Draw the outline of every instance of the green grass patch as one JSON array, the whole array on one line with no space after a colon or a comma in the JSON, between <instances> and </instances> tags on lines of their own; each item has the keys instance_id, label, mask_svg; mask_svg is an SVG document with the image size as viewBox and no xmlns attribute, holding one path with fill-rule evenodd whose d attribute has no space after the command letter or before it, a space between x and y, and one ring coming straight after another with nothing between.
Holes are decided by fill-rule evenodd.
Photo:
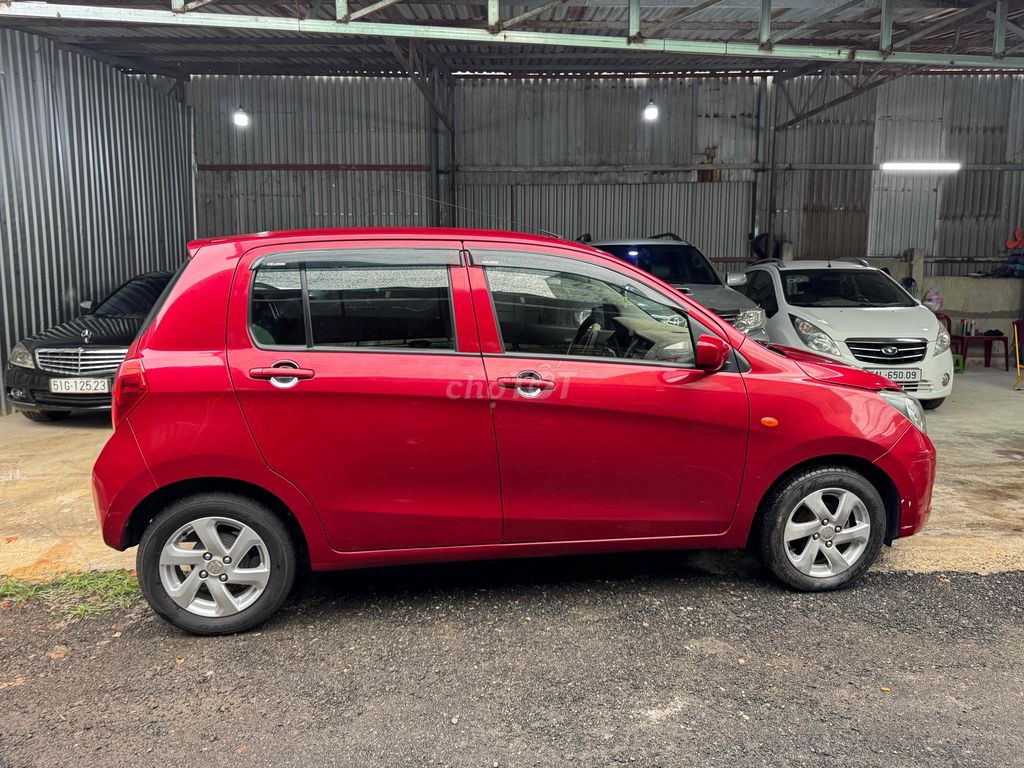
<instances>
[{"instance_id":1,"label":"green grass patch","mask_svg":"<svg viewBox=\"0 0 1024 768\"><path fill-rule=\"evenodd\" d=\"M135 575L129 570L117 570L66 574L50 582L36 583L23 582L7 577L0 577L0 607L10 608L32 601L44 602L51 610L59 611L69 618L81 618L92 614L133 607L141 596Z\"/></svg>"}]
</instances>

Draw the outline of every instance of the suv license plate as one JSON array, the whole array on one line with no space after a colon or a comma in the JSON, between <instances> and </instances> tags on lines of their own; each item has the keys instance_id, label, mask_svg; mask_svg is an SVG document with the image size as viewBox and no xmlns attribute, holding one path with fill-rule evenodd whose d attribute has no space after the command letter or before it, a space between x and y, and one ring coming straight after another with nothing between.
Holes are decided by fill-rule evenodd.
<instances>
[{"instance_id":1,"label":"suv license plate","mask_svg":"<svg viewBox=\"0 0 1024 768\"><path fill-rule=\"evenodd\" d=\"M110 382L106 379L80 378L74 379L50 379L50 392L63 394L108 393L110 390Z\"/></svg>"},{"instance_id":2,"label":"suv license plate","mask_svg":"<svg viewBox=\"0 0 1024 768\"><path fill-rule=\"evenodd\" d=\"M885 377L896 383L913 383L921 381L921 369L867 369L869 373Z\"/></svg>"}]
</instances>

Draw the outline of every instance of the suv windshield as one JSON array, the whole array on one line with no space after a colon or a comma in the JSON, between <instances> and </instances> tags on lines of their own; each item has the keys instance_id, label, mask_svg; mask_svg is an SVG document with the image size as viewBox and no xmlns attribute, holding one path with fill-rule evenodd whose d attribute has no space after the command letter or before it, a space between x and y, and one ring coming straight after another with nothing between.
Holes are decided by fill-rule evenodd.
<instances>
[{"instance_id":1,"label":"suv windshield","mask_svg":"<svg viewBox=\"0 0 1024 768\"><path fill-rule=\"evenodd\" d=\"M720 281L717 274L703 253L694 246L683 243L668 243L664 244L632 245L604 245L599 248L651 274L672 285L696 284L701 285L719 285Z\"/></svg>"},{"instance_id":2,"label":"suv windshield","mask_svg":"<svg viewBox=\"0 0 1024 768\"><path fill-rule=\"evenodd\" d=\"M906 292L887 276L876 270L853 270L833 269L811 270L786 270L780 272L785 298L790 305L801 307L913 307L917 304Z\"/></svg>"},{"instance_id":3,"label":"suv windshield","mask_svg":"<svg viewBox=\"0 0 1024 768\"><path fill-rule=\"evenodd\" d=\"M151 310L171 278L171 274L155 274L135 278L124 284L103 300L93 313L99 316L147 315Z\"/></svg>"}]
</instances>

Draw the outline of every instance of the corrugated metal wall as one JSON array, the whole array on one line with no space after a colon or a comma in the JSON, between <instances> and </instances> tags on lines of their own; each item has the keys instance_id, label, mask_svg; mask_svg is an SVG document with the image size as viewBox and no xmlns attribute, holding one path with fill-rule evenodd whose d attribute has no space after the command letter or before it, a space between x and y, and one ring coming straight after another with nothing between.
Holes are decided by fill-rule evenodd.
<instances>
[{"instance_id":1,"label":"corrugated metal wall","mask_svg":"<svg viewBox=\"0 0 1024 768\"><path fill-rule=\"evenodd\" d=\"M607 239L673 229L697 242L712 256L723 260L747 257L756 199L759 230L767 229L771 177L763 168L770 140L767 125L788 120L788 103L758 77L727 78L457 78L455 82L456 166L453 177L441 146L440 196L452 195L459 209L442 208L441 220L461 225L546 230L571 238L583 232ZM798 257L864 257L895 260L911 247L923 248L930 257L963 261L931 264L936 273L957 274L989 266L1003 254L1002 242L1021 221L1024 190L1024 164L1024 76L981 75L950 77L903 77L777 133L776 230L794 243ZM207 234L309 225L435 224L430 168L433 137L428 108L412 83L404 79L228 77L196 77L189 89L196 109L200 232ZM995 168L943 177L883 174L875 169L881 160L951 158ZM807 108L844 94L849 86L838 78L791 80L789 102ZM253 114L253 126L240 132L231 125L231 112L240 105ZM640 120L641 110L652 99L662 112L656 124ZM712 157L721 170L700 174L691 167ZM362 170L336 168L339 164L364 165Z\"/></svg>"},{"instance_id":2,"label":"corrugated metal wall","mask_svg":"<svg viewBox=\"0 0 1024 768\"><path fill-rule=\"evenodd\" d=\"M0 28L0 346L0 360L5 366L10 347L19 339L76 315L79 300L99 298L135 273L176 266L184 258L184 244L193 234L193 194L191 172L191 123L187 110L170 98L94 60L62 51L45 39ZM0 413L7 410L5 391L0 390Z\"/></svg>"}]
</instances>

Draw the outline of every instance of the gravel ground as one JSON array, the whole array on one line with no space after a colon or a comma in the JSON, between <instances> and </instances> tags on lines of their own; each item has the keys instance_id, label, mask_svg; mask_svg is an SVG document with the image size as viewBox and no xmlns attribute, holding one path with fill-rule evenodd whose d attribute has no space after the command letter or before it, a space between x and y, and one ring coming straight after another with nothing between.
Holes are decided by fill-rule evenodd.
<instances>
[{"instance_id":1,"label":"gravel ground","mask_svg":"<svg viewBox=\"0 0 1024 768\"><path fill-rule=\"evenodd\" d=\"M782 590L743 560L711 555L656 554L391 569L308 577L277 620L254 634L209 640L183 635L152 616L144 606L62 624L61 615L34 603L0 612L0 764L16 766L276 765L603 766L1024 766L1024 661L1024 573L989 575L873 573L853 588L829 595L801 595Z\"/></svg>"}]
</instances>

